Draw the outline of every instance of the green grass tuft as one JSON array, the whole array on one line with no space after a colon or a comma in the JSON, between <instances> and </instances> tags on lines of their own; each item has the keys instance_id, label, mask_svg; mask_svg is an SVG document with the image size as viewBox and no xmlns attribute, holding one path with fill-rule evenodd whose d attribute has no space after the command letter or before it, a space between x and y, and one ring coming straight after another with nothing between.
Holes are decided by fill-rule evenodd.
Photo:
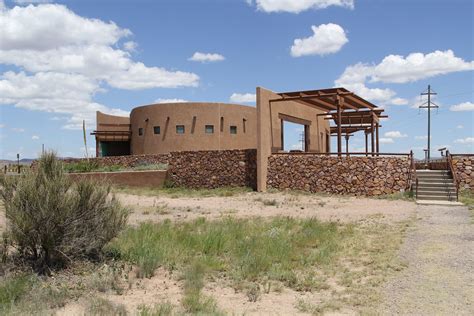
<instances>
[{"instance_id":1,"label":"green grass tuft","mask_svg":"<svg viewBox=\"0 0 474 316\"><path fill-rule=\"evenodd\" d=\"M229 218L210 222L202 218L192 222L182 223L173 223L168 220L161 223L144 223L137 227L128 229L109 245L109 250L126 260L138 265L141 277L151 277L159 265L172 270L179 269L185 273L197 272L188 268L195 265L198 259L206 265L208 273L217 273L225 270L234 282L260 282L272 280L284 283L293 288L321 287L320 280L305 281L305 277L314 266L330 264L340 249L340 241L352 233L350 227L339 226L335 223L324 223L314 219L277 218L272 220L250 220ZM185 280L189 279L186 275Z\"/></svg>"}]
</instances>

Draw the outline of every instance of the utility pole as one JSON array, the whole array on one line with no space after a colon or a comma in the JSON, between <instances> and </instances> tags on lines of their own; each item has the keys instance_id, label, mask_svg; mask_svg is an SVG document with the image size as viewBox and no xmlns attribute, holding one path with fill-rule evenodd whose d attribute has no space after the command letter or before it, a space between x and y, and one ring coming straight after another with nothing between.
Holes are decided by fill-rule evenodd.
<instances>
[{"instance_id":1,"label":"utility pole","mask_svg":"<svg viewBox=\"0 0 474 316\"><path fill-rule=\"evenodd\" d=\"M431 126L431 109L434 108L439 108L439 106L435 104L435 103L431 101L431 95L437 95L437 93L433 92L430 85L428 85L428 89L427 92L424 92L420 94L421 96L426 95L428 96L427 102L426 102L419 106L420 109L427 108L428 110L428 124L427 145L427 160L431 159L430 158L430 146L431 130L430 132Z\"/></svg>"}]
</instances>

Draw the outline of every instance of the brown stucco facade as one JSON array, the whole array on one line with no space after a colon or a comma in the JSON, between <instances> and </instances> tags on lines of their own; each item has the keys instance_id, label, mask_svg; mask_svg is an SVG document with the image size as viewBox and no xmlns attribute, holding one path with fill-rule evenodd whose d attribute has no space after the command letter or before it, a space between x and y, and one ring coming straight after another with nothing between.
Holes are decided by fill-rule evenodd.
<instances>
[{"instance_id":1,"label":"brown stucco facade","mask_svg":"<svg viewBox=\"0 0 474 316\"><path fill-rule=\"evenodd\" d=\"M107 115L97 111L97 130L93 133L96 137L97 149L97 156L114 156L116 152L122 150L123 141L128 141L129 152L123 152L123 155L161 154L165 153L187 151L249 149L256 149L257 145L256 131L257 132L256 108L237 104L185 102L187 103L164 103L141 106L132 110L129 118ZM117 143L111 143L115 139ZM119 146L118 150L114 145Z\"/></svg>"},{"instance_id":2,"label":"brown stucco facade","mask_svg":"<svg viewBox=\"0 0 474 316\"><path fill-rule=\"evenodd\" d=\"M184 151L215 150L246 149L256 149L256 109L252 107L234 104L214 103L196 103L178 103L147 105L133 109L130 115L130 119L132 131L131 138L131 154L153 154Z\"/></svg>"}]
</instances>

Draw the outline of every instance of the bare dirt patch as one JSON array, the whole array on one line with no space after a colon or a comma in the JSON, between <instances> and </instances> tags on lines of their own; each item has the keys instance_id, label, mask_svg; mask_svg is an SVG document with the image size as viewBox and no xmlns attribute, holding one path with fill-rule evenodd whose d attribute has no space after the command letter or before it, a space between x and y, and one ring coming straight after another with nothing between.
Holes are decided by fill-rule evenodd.
<instances>
[{"instance_id":1,"label":"bare dirt patch","mask_svg":"<svg viewBox=\"0 0 474 316\"><path fill-rule=\"evenodd\" d=\"M372 199L353 197L323 196L287 192L267 193L248 192L229 197L172 197L164 195L152 196L140 196L121 193L117 194L118 199L124 204L132 208L133 212L129 220L130 225L136 225L145 221L161 221L167 219L175 221L192 220L202 216L208 219L216 219L228 216L239 218L287 216L298 218L315 218L326 221L354 222L377 214L383 222L397 222L407 220L415 213L416 205L412 202L399 200L395 201L380 199Z\"/></svg>"}]
</instances>

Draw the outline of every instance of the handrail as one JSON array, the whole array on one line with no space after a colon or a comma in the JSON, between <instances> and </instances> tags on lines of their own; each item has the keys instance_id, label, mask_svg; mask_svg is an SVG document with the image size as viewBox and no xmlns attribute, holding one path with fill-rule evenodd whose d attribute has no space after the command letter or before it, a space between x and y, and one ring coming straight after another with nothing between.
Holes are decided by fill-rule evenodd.
<instances>
[{"instance_id":1,"label":"handrail","mask_svg":"<svg viewBox=\"0 0 474 316\"><path fill-rule=\"evenodd\" d=\"M275 152L271 154L274 155L286 155L284 154L293 155L326 155L324 156L338 155L345 156L349 155L354 155L373 156L377 157L378 156L406 156L410 157L410 153L385 153L367 152L369 153L361 152L352 152L346 153L348 152L338 153L332 153L310 152Z\"/></svg>"},{"instance_id":2,"label":"handrail","mask_svg":"<svg viewBox=\"0 0 474 316\"><path fill-rule=\"evenodd\" d=\"M460 183L459 182L455 171L454 168L452 157L448 150L446 153L449 170L450 170L452 175L455 186L456 194L456 201L458 201L459 195L459 187Z\"/></svg>"},{"instance_id":3,"label":"handrail","mask_svg":"<svg viewBox=\"0 0 474 316\"><path fill-rule=\"evenodd\" d=\"M416 172L416 164L415 166L413 151L410 151L410 166L409 181L410 189L413 190L413 179L414 177L415 185L416 183L415 195L415 199L417 198L418 194L418 178ZM413 178L412 177L413 174Z\"/></svg>"}]
</instances>

